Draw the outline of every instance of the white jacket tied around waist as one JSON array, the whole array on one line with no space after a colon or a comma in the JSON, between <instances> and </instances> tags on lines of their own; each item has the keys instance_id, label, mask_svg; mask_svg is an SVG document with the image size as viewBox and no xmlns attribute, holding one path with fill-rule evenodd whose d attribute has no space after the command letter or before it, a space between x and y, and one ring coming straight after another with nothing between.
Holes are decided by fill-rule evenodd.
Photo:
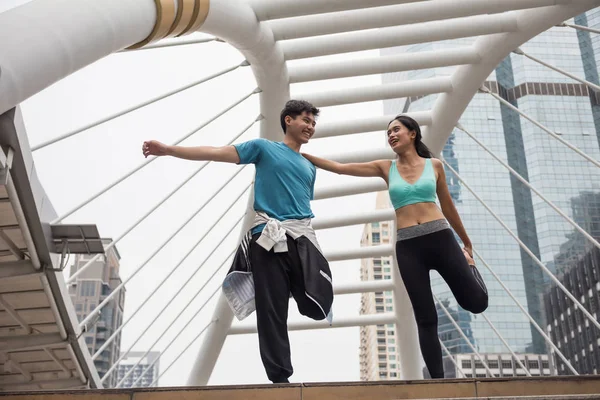
<instances>
[{"instance_id":1,"label":"white jacket tied around waist","mask_svg":"<svg viewBox=\"0 0 600 400\"><path fill-rule=\"evenodd\" d=\"M232 265L222 285L223 292L231 308L238 320L242 320L255 311L254 296L254 282L252 276L252 268L249 255L252 228L264 224L265 225L256 243L268 251L272 250L277 253L288 252L287 234L305 251L299 253L304 279L306 295L319 306L321 314L309 317L317 320L326 319L332 323L332 313L333 291L331 273L328 263L323 255L312 227L310 218L279 221L259 212L256 216L251 229L247 232L238 248Z\"/></svg>"}]
</instances>

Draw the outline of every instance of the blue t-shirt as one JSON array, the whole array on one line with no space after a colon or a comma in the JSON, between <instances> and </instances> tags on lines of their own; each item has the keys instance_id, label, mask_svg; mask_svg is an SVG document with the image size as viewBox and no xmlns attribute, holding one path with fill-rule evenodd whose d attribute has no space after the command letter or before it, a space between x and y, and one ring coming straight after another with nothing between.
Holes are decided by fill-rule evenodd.
<instances>
[{"instance_id":1,"label":"blue t-shirt","mask_svg":"<svg viewBox=\"0 0 600 400\"><path fill-rule=\"evenodd\" d=\"M269 217L279 220L314 218L309 202L313 199L316 174L316 167L299 153L293 150L282 142L276 142L261 138L234 145L240 158L240 164L255 164L256 172L254 187L254 210L266 213ZM260 232L263 226L257 226L252 233Z\"/></svg>"}]
</instances>

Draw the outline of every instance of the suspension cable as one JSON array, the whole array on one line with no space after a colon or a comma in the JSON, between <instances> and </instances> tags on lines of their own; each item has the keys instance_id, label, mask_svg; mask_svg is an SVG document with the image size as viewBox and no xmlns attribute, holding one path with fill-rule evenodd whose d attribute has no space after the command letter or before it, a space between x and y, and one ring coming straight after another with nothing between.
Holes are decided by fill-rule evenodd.
<instances>
[{"instance_id":1,"label":"suspension cable","mask_svg":"<svg viewBox=\"0 0 600 400\"><path fill-rule=\"evenodd\" d=\"M528 318L530 322L542 336L546 341L559 356L568 367L574 375L579 375L557 346L553 343L551 339L544 331L509 289L481 255L477 250L473 249L474 253L495 278L509 296L515 303L526 317Z\"/></svg>"},{"instance_id":2,"label":"suspension cable","mask_svg":"<svg viewBox=\"0 0 600 400\"><path fill-rule=\"evenodd\" d=\"M212 298L218 293L222 286L218 286L215 290L196 312L195 314L191 316L186 324L177 333L165 348L160 352L164 355L167 351L175 341L200 313ZM185 308L173 319L173 323L179 318L202 291L206 286L217 274L223 267L227 261L234 254L236 250L233 250L231 254L227 257L220 267L216 269L210 277L195 294L191 301L189 301ZM165 329L159 337L151 345L149 350L150 352L164 336L170 327ZM149 371L153 364L150 364L140 375L133 384L134 387L144 375ZM116 387L119 387L130 374L123 377L120 382L118 382Z\"/></svg>"},{"instance_id":3,"label":"suspension cable","mask_svg":"<svg viewBox=\"0 0 600 400\"><path fill-rule=\"evenodd\" d=\"M209 161L203 163L187 178L175 188L149 211L139 219L123 233L113 240L104 248L104 254L105 253L112 248L121 240L162 205L206 167L209 164L213 162ZM75 281L75 279L101 257L103 253L98 253L66 280L66 283L69 284ZM246 127L226 145L230 145L240 137L258 121L263 117L259 115L253 122Z\"/></svg>"},{"instance_id":4,"label":"suspension cable","mask_svg":"<svg viewBox=\"0 0 600 400\"><path fill-rule=\"evenodd\" d=\"M600 34L600 30L599 30L585 26L574 24L563 23L556 26L561 27L569 27L577 30L581 30L597 34Z\"/></svg>"},{"instance_id":5,"label":"suspension cable","mask_svg":"<svg viewBox=\"0 0 600 400\"><path fill-rule=\"evenodd\" d=\"M132 112L189 89L233 71L241 67L248 66L249 64L246 60L241 63L215 73L201 79L147 100L139 104L135 105L86 125L47 141L31 147L31 151L34 152L48 146L59 142L95 127L118 118Z\"/></svg>"},{"instance_id":6,"label":"suspension cable","mask_svg":"<svg viewBox=\"0 0 600 400\"><path fill-rule=\"evenodd\" d=\"M207 38L190 38L170 41L164 40L139 48L135 49L125 49L118 52L121 53L125 53L138 52L142 50L156 49L161 48L182 46L207 43L212 42L217 42L224 43L224 41L215 37L209 37Z\"/></svg>"},{"instance_id":7,"label":"suspension cable","mask_svg":"<svg viewBox=\"0 0 600 400\"><path fill-rule=\"evenodd\" d=\"M212 224L196 242L185 255L180 260L176 265L156 288L150 292L146 298L142 301L140 305L119 327L94 354L92 357L93 360L97 358L102 352L136 314L142 309L149 299L153 297L162 286L170 277L198 247L212 230L220 221L225 214ZM200 270L204 264L213 253L214 249L197 268L195 271L181 287L179 294ZM177 296L175 296L165 305L161 311L154 319L158 319L163 312ZM230 229L234 229L236 225L235 225ZM223 187L228 183L227 181ZM138 342L136 341L134 345Z\"/></svg>"},{"instance_id":8,"label":"suspension cable","mask_svg":"<svg viewBox=\"0 0 600 400\"><path fill-rule=\"evenodd\" d=\"M162 375L164 375L177 360L182 356L184 352L188 350L191 345L198 340L203 333L214 323L218 321L215 319L209 322L196 336L185 348L185 349L180 352L176 357L160 374L151 384L151 385L155 384ZM212 300L212 297L218 292L215 292L211 298ZM139 377L136 381L136 382L140 380Z\"/></svg>"},{"instance_id":9,"label":"suspension cable","mask_svg":"<svg viewBox=\"0 0 600 400\"><path fill-rule=\"evenodd\" d=\"M187 226L200 211L199 209L191 215L186 222L182 225L165 241L145 260L143 264L136 269L127 279L120 284L92 311L90 313L79 325L80 328L87 330L87 325L98 313L99 315L101 309L132 279L166 246L173 238ZM223 214L225 214L244 194L253 183L246 185L239 194L229 205Z\"/></svg>"},{"instance_id":10,"label":"suspension cable","mask_svg":"<svg viewBox=\"0 0 600 400\"><path fill-rule=\"evenodd\" d=\"M463 338L467 344L480 360L486 370L490 375L490 377L494 377L494 375L484 359L470 341L456 321L453 316L449 313L447 309L435 294L432 294L435 300L442 309L451 322L457 330L458 332Z\"/></svg>"},{"instance_id":11,"label":"suspension cable","mask_svg":"<svg viewBox=\"0 0 600 400\"><path fill-rule=\"evenodd\" d=\"M505 162L480 141L471 133L460 124L457 124L456 127L465 133L501 164L514 176L537 195L555 211L560 215L571 225L585 237L595 246L600 249L600 243L574 221L565 213L548 199L516 171Z\"/></svg>"},{"instance_id":12,"label":"suspension cable","mask_svg":"<svg viewBox=\"0 0 600 400\"><path fill-rule=\"evenodd\" d=\"M517 363L525 372L528 377L532 376L530 372L520 360L507 342L500 333L492 322L484 313L479 314L484 318L489 325L511 354Z\"/></svg>"},{"instance_id":13,"label":"suspension cable","mask_svg":"<svg viewBox=\"0 0 600 400\"><path fill-rule=\"evenodd\" d=\"M187 280L183 286L171 299L168 303L164 305L160 311L151 322L130 346L127 351L123 352L118 361L113 364L114 366L123 358L132 351L133 348L150 329L170 305L183 291L183 290L192 279L193 276ZM216 274L220 270L220 266L209 278L192 299L188 302L188 306L192 303L195 298L199 295L201 291L206 285ZM230 228L221 242L222 243L225 238L229 236L241 221L244 216L243 214ZM151 347L152 348L176 321L181 314L181 312L163 332ZM215 246L201 264L199 268L201 268L215 252L220 246ZM123 380L129 376L129 372L122 378ZM141 362L142 356L140 359L133 369ZM182 261L181 262L191 254L191 250ZM231 255L227 257L227 259L232 256ZM184 309L187 309L187 305Z\"/></svg>"},{"instance_id":14,"label":"suspension cable","mask_svg":"<svg viewBox=\"0 0 600 400\"><path fill-rule=\"evenodd\" d=\"M453 356L448 349L444 344L442 340L438 338L439 341L442 348L447 355L455 366L457 370L462 376L464 378L466 378L465 374L459 366L457 362L454 358Z\"/></svg>"},{"instance_id":15,"label":"suspension cable","mask_svg":"<svg viewBox=\"0 0 600 400\"><path fill-rule=\"evenodd\" d=\"M539 59L532 55L525 52L522 49L518 48L514 50L513 49L513 53L523 56L532 60L533 61L538 63L561 74L577 81L585 85L595 91L600 91L600 86L597 85L584 79L570 73L564 70L554 66Z\"/></svg>"},{"instance_id":16,"label":"suspension cable","mask_svg":"<svg viewBox=\"0 0 600 400\"><path fill-rule=\"evenodd\" d=\"M493 92L484 86L480 88L481 91L490 95L512 110L516 112L529 121L569 148L596 166L600 168L600 162L591 157L575 146L568 142L552 131L513 105L509 102Z\"/></svg>"},{"instance_id":17,"label":"suspension cable","mask_svg":"<svg viewBox=\"0 0 600 400\"><path fill-rule=\"evenodd\" d=\"M116 180L89 198L66 213L52 221L50 224L53 225L58 223L82 208L103 194L104 194L146 166L159 158L160 157L153 157L145 161L120 178ZM220 117L253 95L261 91L257 88L220 112L219 113L185 135L172 144L177 145Z\"/></svg>"},{"instance_id":18,"label":"suspension cable","mask_svg":"<svg viewBox=\"0 0 600 400\"><path fill-rule=\"evenodd\" d=\"M531 251L493 210L474 191L454 169L444 160L442 160L446 167L455 174L455 175L461 182L472 194L486 209L517 242L519 245L532 259L550 278L573 302L577 308L579 308L586 317L600 330L600 324L566 288L558 279Z\"/></svg>"}]
</instances>

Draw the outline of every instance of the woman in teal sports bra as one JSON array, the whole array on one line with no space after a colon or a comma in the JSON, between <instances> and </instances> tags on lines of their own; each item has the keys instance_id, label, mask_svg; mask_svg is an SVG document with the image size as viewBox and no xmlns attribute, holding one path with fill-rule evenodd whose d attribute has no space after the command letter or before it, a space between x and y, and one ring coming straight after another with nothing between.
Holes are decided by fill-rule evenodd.
<instances>
[{"instance_id":1,"label":"woman in teal sports bra","mask_svg":"<svg viewBox=\"0 0 600 400\"><path fill-rule=\"evenodd\" d=\"M419 125L414 119L400 114L388 124L388 143L397 155L395 161L383 160L361 163L340 163L304 154L316 167L340 174L367 177L380 177L387 182L391 202L395 208L397 228L396 255L400 272L410 298L418 328L421 351L431 378L444 378L441 348L437 332L437 313L431 289L429 273L432 269L437 271L447 283L460 306L473 313L482 313L488 307L488 294L483 280L475 267L472 257L472 245L450 196L442 162L434 158L423 142ZM454 229L464 245L462 251L456 240L450 226ZM439 200L440 208L436 203L436 196Z\"/></svg>"}]
</instances>

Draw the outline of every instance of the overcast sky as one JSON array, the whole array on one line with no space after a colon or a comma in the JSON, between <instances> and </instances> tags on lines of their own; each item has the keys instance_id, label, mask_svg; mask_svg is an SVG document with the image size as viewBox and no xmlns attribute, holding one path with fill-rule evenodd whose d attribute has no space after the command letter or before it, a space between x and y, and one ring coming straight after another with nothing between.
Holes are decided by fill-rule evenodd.
<instances>
[{"instance_id":1,"label":"overcast sky","mask_svg":"<svg viewBox=\"0 0 600 400\"><path fill-rule=\"evenodd\" d=\"M63 214L142 162L141 145L148 138L172 143L256 87L250 68L243 68L36 152L34 158L39 176L58 214ZM225 68L239 63L244 59L237 50L225 43L209 43L188 46L114 54L66 78L24 102L22 108L29 139L32 146ZM250 165L127 285L125 317L138 307L223 212L228 211L224 218L124 330L122 349L126 350L152 321L154 326L135 347L135 351L146 351L235 246L240 232L239 226L223 241L223 236L243 213L247 202L247 194L231 208L228 203L251 181L254 169ZM118 237L200 165L192 162L162 157L64 221L70 223L96 223L103 237ZM117 245L121 258L121 276L126 279L240 167L211 164ZM294 371L291 382L359 380L358 348L359 334L358 327L320 331L290 333ZM209 384L268 383L259 356L256 334L228 338ZM254 96L184 142L185 145L224 145L259 114L258 96ZM315 140L303 149L316 154L329 154L385 146L384 133L373 133ZM338 199L313 202L313 210L317 218L374 209L375 193ZM363 226L317 231L323 251L359 247ZM319 122L382 115L383 109L381 101L354 105L323 108ZM210 320L214 306L213 300L160 359L162 371ZM305 93L347 87L380 84L381 76L334 80L292 86L292 98ZM228 267L228 263L154 349L163 350L221 282ZM161 385L184 385L202 339L199 339L160 380ZM337 283L358 281L360 261L332 262L333 277ZM357 315L360 304L360 295L336 296L334 304L334 319ZM319 171L316 188L358 178L339 177ZM219 246L187 287L181 286L215 247ZM159 308L180 291L179 297L161 318L155 321ZM1 0L1 12L28 0ZM257 124L238 141L258 137ZM301 319L293 302L290 306L290 322ZM346 59L357 56L353 53L330 58ZM360 54L365 57L378 57L377 51Z\"/></svg>"}]
</instances>

